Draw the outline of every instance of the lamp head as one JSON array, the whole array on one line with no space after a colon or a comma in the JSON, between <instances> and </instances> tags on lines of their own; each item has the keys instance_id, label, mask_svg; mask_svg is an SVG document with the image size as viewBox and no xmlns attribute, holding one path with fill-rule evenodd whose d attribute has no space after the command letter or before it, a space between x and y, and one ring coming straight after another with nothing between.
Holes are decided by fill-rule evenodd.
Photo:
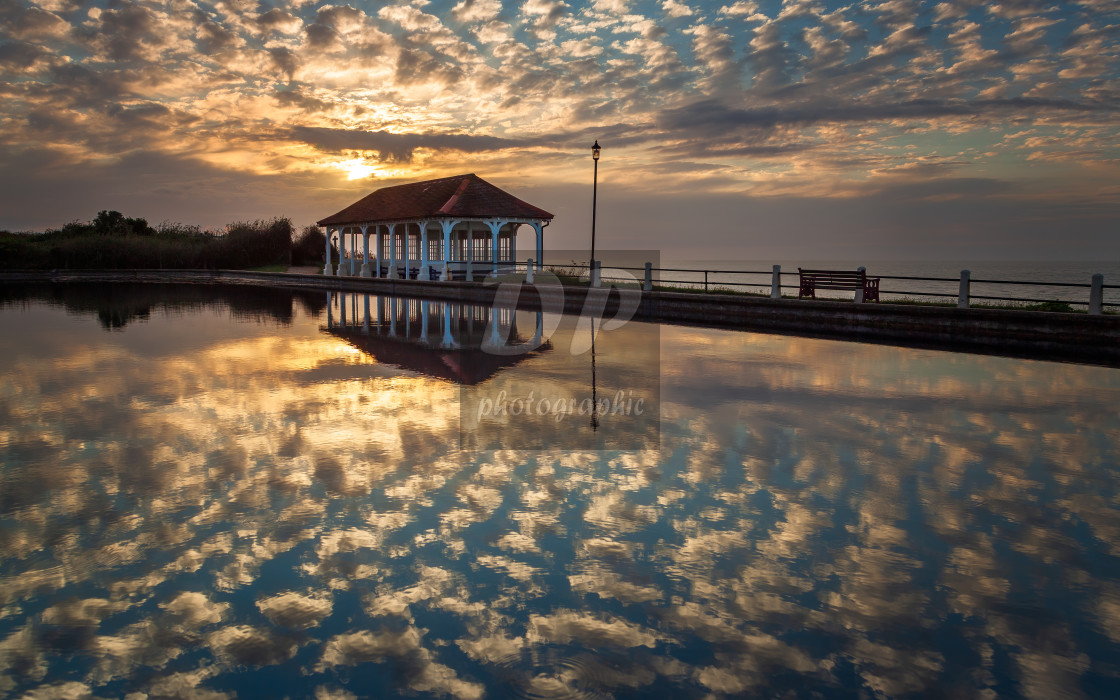
<instances>
[{"instance_id":1,"label":"lamp head","mask_svg":"<svg viewBox=\"0 0 1120 700\"><path fill-rule=\"evenodd\" d=\"M593 160L598 161L600 157L601 148L596 139L593 145L591 151L592 149L592 154Z\"/></svg>"}]
</instances>

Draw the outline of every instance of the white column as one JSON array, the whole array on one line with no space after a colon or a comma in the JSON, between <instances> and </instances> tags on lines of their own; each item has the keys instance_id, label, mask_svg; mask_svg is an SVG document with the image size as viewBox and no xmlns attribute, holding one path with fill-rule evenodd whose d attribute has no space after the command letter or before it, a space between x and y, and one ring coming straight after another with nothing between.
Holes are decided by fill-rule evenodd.
<instances>
[{"instance_id":1,"label":"white column","mask_svg":"<svg viewBox=\"0 0 1120 700\"><path fill-rule=\"evenodd\" d=\"M540 221L532 223L536 237L536 257L535 259L538 270L542 269L543 255L543 227Z\"/></svg>"},{"instance_id":2,"label":"white column","mask_svg":"<svg viewBox=\"0 0 1120 700\"><path fill-rule=\"evenodd\" d=\"M465 238L467 243L466 248L466 281L473 281L473 222L467 221L467 230L465 234Z\"/></svg>"},{"instance_id":3,"label":"white column","mask_svg":"<svg viewBox=\"0 0 1120 700\"><path fill-rule=\"evenodd\" d=\"M443 338L441 343L441 347L446 348L452 348L456 345L451 331L452 309L449 303L444 302L443 307Z\"/></svg>"},{"instance_id":4,"label":"white column","mask_svg":"<svg viewBox=\"0 0 1120 700\"><path fill-rule=\"evenodd\" d=\"M443 256L444 268L441 278L444 282L452 280L450 267L451 255L451 233L456 221L441 221L441 226L443 234Z\"/></svg>"},{"instance_id":5,"label":"white column","mask_svg":"<svg viewBox=\"0 0 1120 700\"><path fill-rule=\"evenodd\" d=\"M360 272L360 276L367 278L371 276L371 273L369 261L369 241L368 226L364 225L360 227L363 239L363 263Z\"/></svg>"},{"instance_id":6,"label":"white column","mask_svg":"<svg viewBox=\"0 0 1120 700\"><path fill-rule=\"evenodd\" d=\"M396 252L396 238L395 231L397 224L388 224L389 256L389 264L388 279L398 279Z\"/></svg>"},{"instance_id":7,"label":"white column","mask_svg":"<svg viewBox=\"0 0 1120 700\"><path fill-rule=\"evenodd\" d=\"M343 228L338 229L339 251L339 261L336 272L336 275L341 277L345 275L344 263L345 253L345 234Z\"/></svg>"},{"instance_id":8,"label":"white column","mask_svg":"<svg viewBox=\"0 0 1120 700\"><path fill-rule=\"evenodd\" d=\"M498 273L499 247L499 236L501 227L504 223L500 221L488 221L487 224L491 232L491 254L492 274L496 277Z\"/></svg>"},{"instance_id":9,"label":"white column","mask_svg":"<svg viewBox=\"0 0 1120 700\"><path fill-rule=\"evenodd\" d=\"M534 334L531 343L531 347L535 349L542 344L543 326L544 321L543 312L539 311L536 313Z\"/></svg>"},{"instance_id":10,"label":"white column","mask_svg":"<svg viewBox=\"0 0 1120 700\"><path fill-rule=\"evenodd\" d=\"M424 221L421 225L421 238L420 242L421 252L421 258L418 279L426 281L430 279L429 269L428 232L428 222Z\"/></svg>"},{"instance_id":11,"label":"white column","mask_svg":"<svg viewBox=\"0 0 1120 700\"><path fill-rule=\"evenodd\" d=\"M327 227L326 231L325 252L325 265L323 271L323 275L331 275L333 271L330 239L331 237L331 228Z\"/></svg>"},{"instance_id":12,"label":"white column","mask_svg":"<svg viewBox=\"0 0 1120 700\"><path fill-rule=\"evenodd\" d=\"M355 268L355 255L357 251L356 238L356 234L353 228L350 229L351 243L350 249L351 253L349 263L349 276L355 276L356 271Z\"/></svg>"},{"instance_id":13,"label":"white column","mask_svg":"<svg viewBox=\"0 0 1120 700\"><path fill-rule=\"evenodd\" d=\"M406 245L405 249L407 253L407 259L405 277L407 278L411 278L411 273L412 263L416 261L411 257L412 253L411 242L412 235L410 232L410 226L406 225L405 230Z\"/></svg>"},{"instance_id":14,"label":"white column","mask_svg":"<svg viewBox=\"0 0 1120 700\"><path fill-rule=\"evenodd\" d=\"M517 236L517 231L520 225L517 223L511 223L509 255L508 259L513 262L517 262L517 250L516 246Z\"/></svg>"},{"instance_id":15,"label":"white column","mask_svg":"<svg viewBox=\"0 0 1120 700\"><path fill-rule=\"evenodd\" d=\"M376 268L373 272L373 277L381 277L382 252L383 246L383 240L381 230L381 225L377 225L374 227L375 231L375 260Z\"/></svg>"},{"instance_id":16,"label":"white column","mask_svg":"<svg viewBox=\"0 0 1120 700\"><path fill-rule=\"evenodd\" d=\"M489 309L490 343L496 348L501 342L501 337L499 331L499 325L501 320L500 309L492 306Z\"/></svg>"}]
</instances>

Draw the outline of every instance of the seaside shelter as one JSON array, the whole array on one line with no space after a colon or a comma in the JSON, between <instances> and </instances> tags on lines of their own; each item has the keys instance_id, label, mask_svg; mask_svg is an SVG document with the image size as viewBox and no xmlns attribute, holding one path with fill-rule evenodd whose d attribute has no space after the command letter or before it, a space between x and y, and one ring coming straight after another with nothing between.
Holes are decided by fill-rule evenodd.
<instances>
[{"instance_id":1,"label":"seaside shelter","mask_svg":"<svg viewBox=\"0 0 1120 700\"><path fill-rule=\"evenodd\" d=\"M553 218L552 214L519 199L472 173L444 178L381 188L335 214L316 222L327 229L324 275L453 280L502 273L513 269L517 259L516 238L519 226L530 226L535 234L535 266L539 269L543 252L543 232ZM340 260L336 268L332 266L331 237L337 233Z\"/></svg>"}]
</instances>

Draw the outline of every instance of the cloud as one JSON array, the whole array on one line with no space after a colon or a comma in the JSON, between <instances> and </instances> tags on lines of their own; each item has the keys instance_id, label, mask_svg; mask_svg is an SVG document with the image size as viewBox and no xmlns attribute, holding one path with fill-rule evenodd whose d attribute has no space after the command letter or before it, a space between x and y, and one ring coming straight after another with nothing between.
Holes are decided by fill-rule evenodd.
<instances>
[{"instance_id":1,"label":"cloud","mask_svg":"<svg viewBox=\"0 0 1120 700\"><path fill-rule=\"evenodd\" d=\"M895 165L926 155L946 156L981 175L994 171L1052 183L1057 192L1073 177L1095 192L1106 192L1117 107L1107 87L1115 77L1118 36L1097 4L878 1L844 6L797 0L763 11L755 0L739 0L703 8L683 0L642 5L622 0L599 0L583 6L552 0L526 0L504 6L496 0L457 0L443 16L421 1L368 8L340 3L218 4L201 9L162 0L81 9L67 0L27 3L1 3L0 118L11 150L44 154L25 174L26 185L47 196L58 158L105 167L139 151L177 165L188 182L204 162L225 182L268 176L346 187L358 169L343 152L357 150L371 176L392 182L471 171L559 188L581 183L583 139L605 139L629 162L610 185L642 192L654 176L675 189L840 196L860 187L874 168L884 177L902 177ZM1063 161L1053 148L1039 156L1000 147L1000 131L1024 126L1067 130L1079 143ZM48 208L17 207L1 225L39 218L42 226L60 224ZM141 178L122 175L124 197L139 207L153 200ZM301 211L315 209L318 193L296 194ZM558 220L553 232L576 235L577 224ZM903 152L895 139L907 139L917 149Z\"/></svg>"},{"instance_id":2,"label":"cloud","mask_svg":"<svg viewBox=\"0 0 1120 700\"><path fill-rule=\"evenodd\" d=\"M257 24L264 29L287 34L295 34L302 27L303 23L299 17L278 8L273 8L259 15L256 19Z\"/></svg>"},{"instance_id":3,"label":"cloud","mask_svg":"<svg viewBox=\"0 0 1120 700\"><path fill-rule=\"evenodd\" d=\"M368 150L377 151L383 159L398 161L408 161L412 159L414 151L421 148L440 150L454 150L472 153L493 151L520 145L515 141L492 136L461 134L396 134L382 131L370 132L314 127L296 127L290 133L290 137L318 148L331 151L352 150Z\"/></svg>"},{"instance_id":4,"label":"cloud","mask_svg":"<svg viewBox=\"0 0 1120 700\"><path fill-rule=\"evenodd\" d=\"M530 615L526 638L529 643L547 643L560 644L575 643L590 648L616 647L620 648L655 647L662 637L651 630L619 618L595 616L578 611L560 611L550 615Z\"/></svg>"},{"instance_id":5,"label":"cloud","mask_svg":"<svg viewBox=\"0 0 1120 700\"><path fill-rule=\"evenodd\" d=\"M552 28L569 10L569 6L561 0L527 0L522 6L522 14L531 18L535 18L534 23L539 28Z\"/></svg>"},{"instance_id":6,"label":"cloud","mask_svg":"<svg viewBox=\"0 0 1120 700\"><path fill-rule=\"evenodd\" d=\"M471 700L483 697L483 689L481 685L460 680L450 668L434 662L429 651L422 646L419 632L413 627L408 627L401 631L362 631L335 636L326 643L318 669L323 670L335 667L356 665L360 663L390 661L397 667L400 678L403 684L415 691L449 694L455 697Z\"/></svg>"},{"instance_id":7,"label":"cloud","mask_svg":"<svg viewBox=\"0 0 1120 700\"><path fill-rule=\"evenodd\" d=\"M663 9L668 17L677 18L689 16L694 14L693 8L677 0L663 0L662 5Z\"/></svg>"},{"instance_id":8,"label":"cloud","mask_svg":"<svg viewBox=\"0 0 1120 700\"><path fill-rule=\"evenodd\" d=\"M706 128L734 129L743 128L769 128L784 124L793 125L815 124L825 122L854 122L899 119L935 119L941 117L977 116L985 115L994 119L1012 112L1032 111L1045 112L1093 112L1103 109L1100 105L1064 100L1054 100L1035 98L1014 98L965 101L961 100L915 100L899 103L877 104L837 104L791 109L772 108L764 109L731 109L711 99L662 112L657 123L664 128L679 130L692 130Z\"/></svg>"},{"instance_id":9,"label":"cloud","mask_svg":"<svg viewBox=\"0 0 1120 700\"><path fill-rule=\"evenodd\" d=\"M39 45L18 41L11 41L0 44L0 69L10 74L41 70L49 57L54 57L51 53Z\"/></svg>"},{"instance_id":10,"label":"cloud","mask_svg":"<svg viewBox=\"0 0 1120 700\"><path fill-rule=\"evenodd\" d=\"M21 39L47 39L64 37L70 30L70 24L57 14L38 7L21 7L13 2L6 2L0 5L0 19L4 23L6 32L10 37Z\"/></svg>"},{"instance_id":11,"label":"cloud","mask_svg":"<svg viewBox=\"0 0 1120 700\"><path fill-rule=\"evenodd\" d=\"M164 34L158 30L159 24L154 13L146 7L126 3L118 9L106 9L99 14L99 25L95 33L83 27L77 31L87 39L95 47L102 52L105 58L112 61L135 61L156 58L155 50L164 43Z\"/></svg>"},{"instance_id":12,"label":"cloud","mask_svg":"<svg viewBox=\"0 0 1120 700\"><path fill-rule=\"evenodd\" d=\"M717 14L736 17L742 16L749 17L759 13L759 7L757 3L752 0L739 0L731 5L721 7Z\"/></svg>"},{"instance_id":13,"label":"cloud","mask_svg":"<svg viewBox=\"0 0 1120 700\"><path fill-rule=\"evenodd\" d=\"M213 625L222 621L230 607L228 603L214 603L205 594L196 592L182 592L170 601L160 605L184 625L189 628L196 628L206 625Z\"/></svg>"},{"instance_id":14,"label":"cloud","mask_svg":"<svg viewBox=\"0 0 1120 700\"><path fill-rule=\"evenodd\" d=\"M709 93L716 93L720 87L737 91L741 89L738 72L739 66L734 59L733 43L730 35L719 29L708 25L698 24L686 32L692 35L692 49L698 65L706 75L705 81L701 82Z\"/></svg>"},{"instance_id":15,"label":"cloud","mask_svg":"<svg viewBox=\"0 0 1120 700\"><path fill-rule=\"evenodd\" d=\"M237 666L268 666L283 663L292 657L297 649L297 644L291 640L275 635L267 630L244 625L224 627L209 634L207 641L213 654L219 659Z\"/></svg>"},{"instance_id":16,"label":"cloud","mask_svg":"<svg viewBox=\"0 0 1120 700\"><path fill-rule=\"evenodd\" d=\"M470 23L478 23L490 21L496 19L502 11L502 3L498 0L462 0L452 8L453 17L459 22Z\"/></svg>"},{"instance_id":17,"label":"cloud","mask_svg":"<svg viewBox=\"0 0 1120 700\"><path fill-rule=\"evenodd\" d=\"M332 607L331 599L320 596L307 596L294 592L286 592L258 601L257 606L265 616L275 624L294 629L305 629L317 625L330 614Z\"/></svg>"}]
</instances>

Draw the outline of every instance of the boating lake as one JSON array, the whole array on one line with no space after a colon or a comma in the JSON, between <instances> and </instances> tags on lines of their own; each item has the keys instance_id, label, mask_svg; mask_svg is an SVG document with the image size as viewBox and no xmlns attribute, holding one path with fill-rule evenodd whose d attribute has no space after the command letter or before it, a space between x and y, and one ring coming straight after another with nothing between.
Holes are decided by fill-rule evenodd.
<instances>
[{"instance_id":1,"label":"boating lake","mask_svg":"<svg viewBox=\"0 0 1120 700\"><path fill-rule=\"evenodd\" d=\"M620 697L1083 697L1120 697L1120 370L888 346L631 322L605 328L595 339L573 318L361 295L265 288L134 285L0 286L0 694L15 697ZM494 352L493 337L524 348Z\"/></svg>"}]
</instances>

